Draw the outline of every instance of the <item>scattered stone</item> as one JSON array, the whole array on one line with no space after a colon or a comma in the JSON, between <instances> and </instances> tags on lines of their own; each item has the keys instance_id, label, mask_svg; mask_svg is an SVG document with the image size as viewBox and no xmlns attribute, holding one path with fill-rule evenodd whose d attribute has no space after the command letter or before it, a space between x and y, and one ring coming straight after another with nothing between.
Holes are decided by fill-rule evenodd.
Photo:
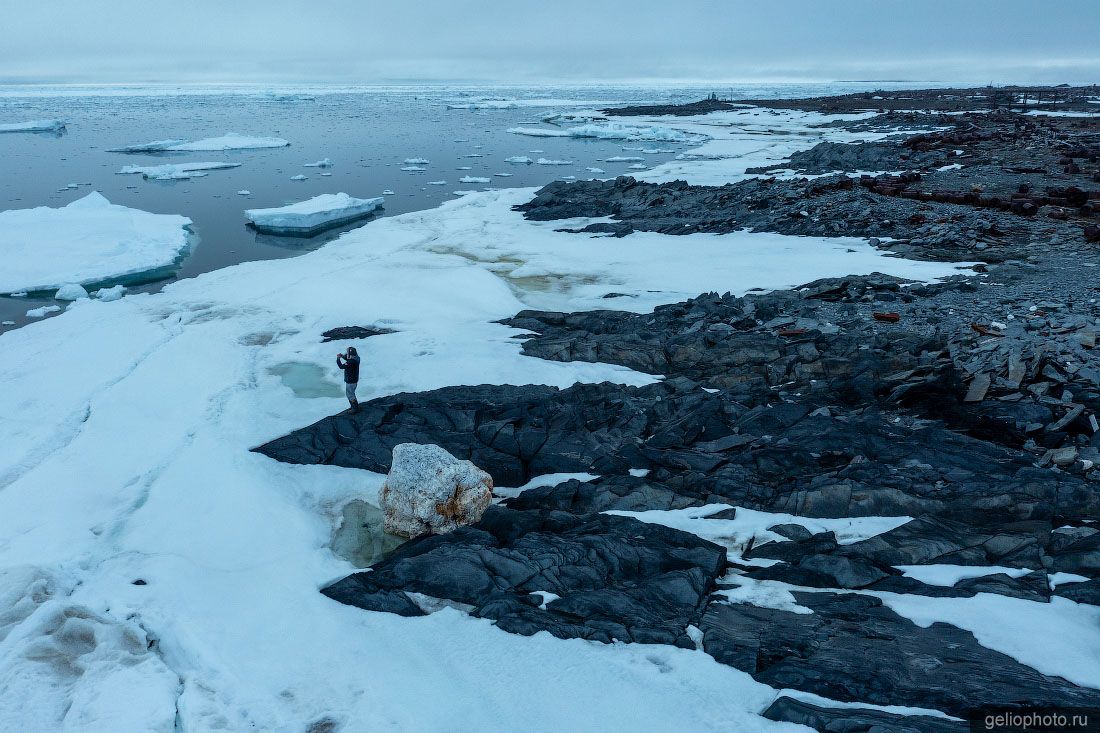
<instances>
[{"instance_id":1,"label":"scattered stone","mask_svg":"<svg viewBox=\"0 0 1100 733\"><path fill-rule=\"evenodd\" d=\"M403 443L394 447L391 468L380 493L380 503L383 510L385 532L404 537L415 537L425 534L441 534L477 521L491 502L493 483L491 477L468 461L458 460L438 446Z\"/></svg>"}]
</instances>

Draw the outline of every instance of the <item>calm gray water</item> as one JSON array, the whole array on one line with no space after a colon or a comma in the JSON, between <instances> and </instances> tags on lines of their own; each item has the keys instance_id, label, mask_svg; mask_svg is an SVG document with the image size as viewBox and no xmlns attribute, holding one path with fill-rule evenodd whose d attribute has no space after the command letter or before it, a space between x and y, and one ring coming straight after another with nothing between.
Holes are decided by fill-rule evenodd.
<instances>
[{"instance_id":1,"label":"calm gray water","mask_svg":"<svg viewBox=\"0 0 1100 733\"><path fill-rule=\"evenodd\" d=\"M612 86L466 89L417 87L333 91L324 87L273 92L254 89L27 89L0 86L0 123L57 117L70 122L65 135L0 134L0 209L64 205L97 189L112 202L153 212L182 214L192 219L196 243L175 271L130 289L156 290L168 279L184 278L245 261L291 257L324 244L362 221L307 239L262 235L244 226L243 209L280 206L324 193L344 192L357 197L377 196L389 189L382 217L429 208L454 197L453 190L542 185L561 176L592 177L585 167L600 167L610 176L629 172L629 163L603 163L602 157L640 154L622 151L631 142L533 137L507 133L508 128L538 121L547 114L583 110L578 104L543 103L549 100L578 100L596 107L630 103L696 100L713 91L723 95L789 97L881 88L880 84L847 83L824 85L753 85L689 88ZM168 138L192 140L227 133L283 137L292 143L286 148L219 152L128 154L105 152L110 148ZM229 161L242 166L186 181L147 181L138 176L116 174L126 164L148 165L192 161ZM0 298L0 321L13 321L1 331L27 324L26 310L55 303L51 298ZM485 97L521 100L523 105L499 109L448 109L447 102L474 103ZM503 159L518 155L575 161L569 166L515 165ZM432 161L421 174L400 171L406 157ZM302 165L325 158L332 159L331 177ZM491 184L462 184L463 175L490 177ZM675 155L644 155L648 165L655 165ZM689 145L641 143L647 147L672 148L676 153ZM309 176L305 181L290 180L299 173ZM446 186L427 184L446 179Z\"/></svg>"}]
</instances>

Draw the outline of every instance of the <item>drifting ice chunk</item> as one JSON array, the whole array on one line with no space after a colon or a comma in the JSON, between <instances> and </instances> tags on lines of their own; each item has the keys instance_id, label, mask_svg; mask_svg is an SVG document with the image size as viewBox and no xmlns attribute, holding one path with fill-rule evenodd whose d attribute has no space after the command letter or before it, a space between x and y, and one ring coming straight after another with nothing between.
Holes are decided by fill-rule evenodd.
<instances>
[{"instance_id":1,"label":"drifting ice chunk","mask_svg":"<svg viewBox=\"0 0 1100 733\"><path fill-rule=\"evenodd\" d=\"M247 196L251 195L251 192L248 190L239 190L237 193L238 195Z\"/></svg>"},{"instance_id":2,"label":"drifting ice chunk","mask_svg":"<svg viewBox=\"0 0 1100 733\"><path fill-rule=\"evenodd\" d=\"M302 174L298 174L294 176L289 180L300 181L302 181L307 180L307 176L306 176Z\"/></svg>"},{"instance_id":3,"label":"drifting ice chunk","mask_svg":"<svg viewBox=\"0 0 1100 733\"><path fill-rule=\"evenodd\" d=\"M346 223L370 214L380 208L385 200L381 197L365 199L354 198L345 193L319 195L308 200L277 208L245 210L245 216L254 227L260 231L273 233L310 235L321 230Z\"/></svg>"},{"instance_id":4,"label":"drifting ice chunk","mask_svg":"<svg viewBox=\"0 0 1100 733\"><path fill-rule=\"evenodd\" d=\"M60 306L54 305L50 305L28 310L26 313L27 318L41 318L52 312L56 312L61 310Z\"/></svg>"},{"instance_id":5,"label":"drifting ice chunk","mask_svg":"<svg viewBox=\"0 0 1100 733\"><path fill-rule=\"evenodd\" d=\"M536 164L541 165L572 165L575 161L567 160L557 160L553 159L539 158L536 162Z\"/></svg>"},{"instance_id":6,"label":"drifting ice chunk","mask_svg":"<svg viewBox=\"0 0 1100 733\"><path fill-rule=\"evenodd\" d=\"M113 204L96 191L61 208L41 207L0 212L0 254L5 262L0 271L0 292L54 290L68 283L87 284L170 266L187 246L187 227L192 220L178 215L161 215Z\"/></svg>"},{"instance_id":7,"label":"drifting ice chunk","mask_svg":"<svg viewBox=\"0 0 1100 733\"><path fill-rule=\"evenodd\" d=\"M422 172L427 169L421 166L410 165L408 166L403 166L400 170L408 172Z\"/></svg>"},{"instance_id":8,"label":"drifting ice chunk","mask_svg":"<svg viewBox=\"0 0 1100 733\"><path fill-rule=\"evenodd\" d=\"M613 156L604 159L603 158L604 162L640 162L645 159L641 157L631 156Z\"/></svg>"},{"instance_id":9,"label":"drifting ice chunk","mask_svg":"<svg viewBox=\"0 0 1100 733\"><path fill-rule=\"evenodd\" d=\"M0 133L31 132L49 132L58 133L65 129L66 125L64 121L57 119L45 119L43 120L34 120L21 123L10 123L0 124Z\"/></svg>"},{"instance_id":10,"label":"drifting ice chunk","mask_svg":"<svg viewBox=\"0 0 1100 733\"><path fill-rule=\"evenodd\" d=\"M74 301L89 298L88 291L81 285L74 283L70 283L64 285L58 289L54 296L55 299L61 301Z\"/></svg>"},{"instance_id":11,"label":"drifting ice chunk","mask_svg":"<svg viewBox=\"0 0 1100 733\"><path fill-rule=\"evenodd\" d=\"M490 178L484 177L464 176L458 180L462 183L490 183Z\"/></svg>"},{"instance_id":12,"label":"drifting ice chunk","mask_svg":"<svg viewBox=\"0 0 1100 733\"><path fill-rule=\"evenodd\" d=\"M644 170L648 167L643 163L636 163L628 166L629 169L638 170Z\"/></svg>"},{"instance_id":13,"label":"drifting ice chunk","mask_svg":"<svg viewBox=\"0 0 1100 733\"><path fill-rule=\"evenodd\" d=\"M588 167L585 169L589 172L597 174L601 174L605 173L605 170L597 167Z\"/></svg>"},{"instance_id":14,"label":"drifting ice chunk","mask_svg":"<svg viewBox=\"0 0 1100 733\"><path fill-rule=\"evenodd\" d=\"M565 137L626 140L633 141L700 142L708 139L706 135L690 133L672 128L654 125L636 125L613 122L587 124L564 129L551 129L528 127L517 127L507 130L512 133L537 137Z\"/></svg>"},{"instance_id":15,"label":"drifting ice chunk","mask_svg":"<svg viewBox=\"0 0 1100 733\"><path fill-rule=\"evenodd\" d=\"M394 191L389 189L386 189L382 191L383 196L388 195L395 195Z\"/></svg>"},{"instance_id":16,"label":"drifting ice chunk","mask_svg":"<svg viewBox=\"0 0 1100 733\"><path fill-rule=\"evenodd\" d=\"M505 162L509 163L518 164L529 164L533 162L532 158L525 156L511 156L513 157L506 158Z\"/></svg>"},{"instance_id":17,"label":"drifting ice chunk","mask_svg":"<svg viewBox=\"0 0 1100 733\"><path fill-rule=\"evenodd\" d=\"M214 162L196 162L192 163L166 164L151 166L126 166L119 170L118 174L140 174L147 180L167 180L188 179L207 175L206 171L239 167L240 163Z\"/></svg>"},{"instance_id":18,"label":"drifting ice chunk","mask_svg":"<svg viewBox=\"0 0 1100 733\"><path fill-rule=\"evenodd\" d=\"M303 167L328 168L333 166L333 162L328 158L326 158L315 162L303 164Z\"/></svg>"},{"instance_id":19,"label":"drifting ice chunk","mask_svg":"<svg viewBox=\"0 0 1100 733\"><path fill-rule=\"evenodd\" d=\"M426 165L430 164L430 160L423 158L408 158L403 161L406 165Z\"/></svg>"},{"instance_id":20,"label":"drifting ice chunk","mask_svg":"<svg viewBox=\"0 0 1100 733\"><path fill-rule=\"evenodd\" d=\"M431 181L427 182L429 186L430 185L446 185L447 181L443 180L440 180L436 181Z\"/></svg>"},{"instance_id":21,"label":"drifting ice chunk","mask_svg":"<svg viewBox=\"0 0 1100 733\"><path fill-rule=\"evenodd\" d=\"M160 140L147 143L128 146L108 150L108 152L139 153L183 151L218 151L271 148L290 146L289 141L280 138L247 136L234 133L228 133L222 137L206 138L191 142L174 139Z\"/></svg>"},{"instance_id":22,"label":"drifting ice chunk","mask_svg":"<svg viewBox=\"0 0 1100 733\"><path fill-rule=\"evenodd\" d=\"M108 302L118 300L123 297L125 290L124 286L120 285L116 285L113 287L100 289L95 293L95 297L101 301Z\"/></svg>"}]
</instances>

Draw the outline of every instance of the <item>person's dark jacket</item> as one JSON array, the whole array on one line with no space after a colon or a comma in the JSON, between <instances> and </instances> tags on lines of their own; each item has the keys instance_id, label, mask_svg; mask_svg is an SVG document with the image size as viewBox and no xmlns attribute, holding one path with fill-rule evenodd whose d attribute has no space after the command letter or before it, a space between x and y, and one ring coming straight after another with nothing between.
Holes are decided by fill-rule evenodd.
<instances>
[{"instance_id":1,"label":"person's dark jacket","mask_svg":"<svg viewBox=\"0 0 1100 733\"><path fill-rule=\"evenodd\" d=\"M339 365L344 372L344 379L345 383L355 383L359 382L360 358L356 353L344 359Z\"/></svg>"}]
</instances>

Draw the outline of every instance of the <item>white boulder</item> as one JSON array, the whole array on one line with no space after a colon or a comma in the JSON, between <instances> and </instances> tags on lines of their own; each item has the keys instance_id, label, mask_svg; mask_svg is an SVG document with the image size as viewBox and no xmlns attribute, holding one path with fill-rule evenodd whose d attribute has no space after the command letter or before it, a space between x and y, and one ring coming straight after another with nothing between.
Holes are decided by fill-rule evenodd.
<instances>
[{"instance_id":1,"label":"white boulder","mask_svg":"<svg viewBox=\"0 0 1100 733\"><path fill-rule=\"evenodd\" d=\"M380 503L384 513L384 530L392 534L408 537L449 532L458 527L478 521L490 503L493 485L491 476L469 461L458 459L439 446L404 443L393 448L391 469L381 491Z\"/></svg>"}]
</instances>

